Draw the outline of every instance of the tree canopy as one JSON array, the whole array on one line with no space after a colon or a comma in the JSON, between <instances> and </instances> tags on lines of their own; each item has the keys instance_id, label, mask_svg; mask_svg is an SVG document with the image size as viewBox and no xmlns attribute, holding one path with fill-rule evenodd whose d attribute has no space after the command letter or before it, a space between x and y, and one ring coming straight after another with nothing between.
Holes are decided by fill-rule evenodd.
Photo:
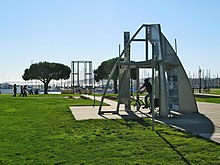
<instances>
[{"instance_id":1,"label":"tree canopy","mask_svg":"<svg viewBox=\"0 0 220 165\"><path fill-rule=\"evenodd\" d=\"M113 58L102 62L100 66L95 70L94 69L95 81L97 82L104 79L108 79L109 76L114 65L118 58L118 57L114 58ZM117 66L116 70L113 75L112 78L112 79L114 83L114 90L116 94L117 92L117 82L119 74L119 66ZM132 79L136 79L136 71L135 69L131 69L131 77Z\"/></svg>"},{"instance_id":2,"label":"tree canopy","mask_svg":"<svg viewBox=\"0 0 220 165\"><path fill-rule=\"evenodd\" d=\"M104 79L108 79L109 76L114 65L118 58L118 57L105 61L103 61L99 67L98 65L98 68L94 70L95 80L97 82ZM118 66L117 68L112 77L112 78L114 82L114 90L116 94L117 92L117 87L118 71Z\"/></svg>"},{"instance_id":3,"label":"tree canopy","mask_svg":"<svg viewBox=\"0 0 220 165\"><path fill-rule=\"evenodd\" d=\"M38 62L40 63L32 64L29 69L25 69L24 73L22 77L25 80L35 80L33 79L40 80L44 85L44 93L47 94L48 92L48 86L51 80L67 79L70 77L71 69L67 66L62 64L56 63L42 62Z\"/></svg>"}]
</instances>

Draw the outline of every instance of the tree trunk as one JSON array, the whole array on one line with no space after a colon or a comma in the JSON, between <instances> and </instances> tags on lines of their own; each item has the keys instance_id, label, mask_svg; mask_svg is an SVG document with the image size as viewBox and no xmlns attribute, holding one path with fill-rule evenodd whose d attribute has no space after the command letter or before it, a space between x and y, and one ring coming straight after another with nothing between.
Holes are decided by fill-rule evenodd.
<instances>
[{"instance_id":1,"label":"tree trunk","mask_svg":"<svg viewBox=\"0 0 220 165\"><path fill-rule=\"evenodd\" d=\"M113 80L114 86L114 93L117 94L118 93L117 86L117 79L115 79Z\"/></svg>"},{"instance_id":2,"label":"tree trunk","mask_svg":"<svg viewBox=\"0 0 220 165\"><path fill-rule=\"evenodd\" d=\"M102 78L102 91L104 91L104 83Z\"/></svg>"},{"instance_id":3,"label":"tree trunk","mask_svg":"<svg viewBox=\"0 0 220 165\"><path fill-rule=\"evenodd\" d=\"M49 82L45 82L44 85L44 94L48 94L48 88Z\"/></svg>"}]
</instances>

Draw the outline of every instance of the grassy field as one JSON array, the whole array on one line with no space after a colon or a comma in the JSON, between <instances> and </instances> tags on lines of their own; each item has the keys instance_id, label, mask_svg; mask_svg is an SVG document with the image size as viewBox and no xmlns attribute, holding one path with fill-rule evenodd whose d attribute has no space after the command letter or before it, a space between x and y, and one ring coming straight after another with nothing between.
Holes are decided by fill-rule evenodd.
<instances>
[{"instance_id":1,"label":"grassy field","mask_svg":"<svg viewBox=\"0 0 220 165\"><path fill-rule=\"evenodd\" d=\"M216 103L220 104L220 98L196 98L197 101L202 102ZM209 94L211 94L220 95L220 88L211 88Z\"/></svg>"},{"instance_id":2,"label":"grassy field","mask_svg":"<svg viewBox=\"0 0 220 165\"><path fill-rule=\"evenodd\" d=\"M211 88L209 93L212 94L220 95L220 88Z\"/></svg>"},{"instance_id":3,"label":"grassy field","mask_svg":"<svg viewBox=\"0 0 220 165\"><path fill-rule=\"evenodd\" d=\"M115 120L94 120L76 121L69 110L69 105L93 105L93 101L86 99L79 99L65 98L65 95L48 95L30 96L26 98L14 98L10 95L0 95L0 164L6 165L11 164L71 164L157 164L219 164L220 160L220 145L198 137L175 130L162 124L156 123L155 131L151 130L151 119L126 120L121 119Z\"/></svg>"},{"instance_id":4,"label":"grassy field","mask_svg":"<svg viewBox=\"0 0 220 165\"><path fill-rule=\"evenodd\" d=\"M216 103L220 104L220 98L196 98L196 101L201 102L207 102L212 103Z\"/></svg>"}]
</instances>

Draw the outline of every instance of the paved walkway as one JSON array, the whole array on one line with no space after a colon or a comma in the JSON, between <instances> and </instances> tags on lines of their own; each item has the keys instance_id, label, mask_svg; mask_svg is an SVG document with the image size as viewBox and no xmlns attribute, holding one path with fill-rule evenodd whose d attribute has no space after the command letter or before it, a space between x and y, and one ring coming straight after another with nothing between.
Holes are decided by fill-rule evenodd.
<instances>
[{"instance_id":1,"label":"paved walkway","mask_svg":"<svg viewBox=\"0 0 220 165\"><path fill-rule=\"evenodd\" d=\"M203 103L199 102L198 104L199 113L190 113L181 115L175 114L170 118L164 118L160 117L156 114L155 116L156 120L167 124L193 134L203 136L201 137L207 138L216 142L220 144L220 104L207 103ZM103 119L134 118L141 118L152 117L148 115L149 109L141 109L141 111L136 111L135 107L132 107L132 111L126 112L124 111L124 107L120 107L119 114L107 113L101 114L103 115L98 115L99 106L91 107L93 106L75 106L70 108L76 120L99 119ZM110 112L116 111L117 102L111 100L105 99L104 101L111 106L103 106L101 111ZM96 97L96 100L101 100L101 97ZM93 99L93 96L86 96Z\"/></svg>"}]
</instances>

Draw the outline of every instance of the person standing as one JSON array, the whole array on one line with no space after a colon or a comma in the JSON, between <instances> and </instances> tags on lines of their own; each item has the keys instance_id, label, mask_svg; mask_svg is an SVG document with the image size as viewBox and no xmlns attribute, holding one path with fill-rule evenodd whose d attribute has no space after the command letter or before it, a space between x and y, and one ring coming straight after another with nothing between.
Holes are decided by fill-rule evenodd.
<instances>
[{"instance_id":1,"label":"person standing","mask_svg":"<svg viewBox=\"0 0 220 165\"><path fill-rule=\"evenodd\" d=\"M15 85L14 83L13 90L14 92L13 97L16 97L17 91L16 83Z\"/></svg>"},{"instance_id":2,"label":"person standing","mask_svg":"<svg viewBox=\"0 0 220 165\"><path fill-rule=\"evenodd\" d=\"M148 113L152 113L152 101L153 97L152 92L152 86L150 82L149 83L149 78L147 78L144 80L144 84L139 88L138 93L141 89L145 88L145 89L148 93L145 97L145 107L143 108L148 108L148 97L150 101L150 112Z\"/></svg>"}]
</instances>

